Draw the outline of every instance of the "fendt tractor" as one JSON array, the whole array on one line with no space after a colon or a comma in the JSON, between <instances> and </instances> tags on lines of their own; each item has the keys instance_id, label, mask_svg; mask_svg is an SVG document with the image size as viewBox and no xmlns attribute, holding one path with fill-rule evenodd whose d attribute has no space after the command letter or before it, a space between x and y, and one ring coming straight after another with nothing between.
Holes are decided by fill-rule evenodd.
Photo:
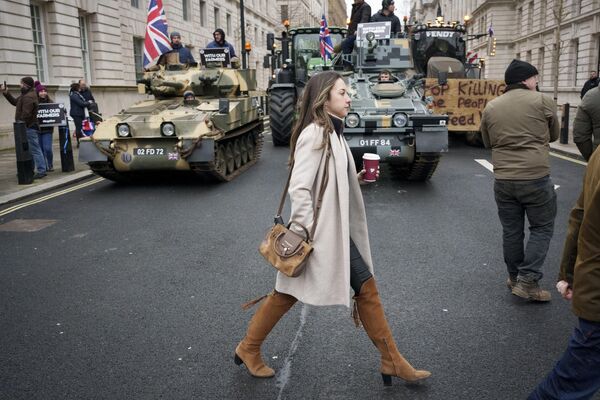
<instances>
[{"instance_id":1,"label":"fendt tractor","mask_svg":"<svg viewBox=\"0 0 600 400\"><path fill-rule=\"evenodd\" d=\"M408 39L390 37L390 22L359 24L355 52L350 57L346 56L344 62L352 62L354 73L348 76L349 93L352 101L351 109L345 120L344 136L350 146L357 168L362 166L362 157L364 153L375 153L380 156L381 162L389 164L392 172L398 178L416 181L424 181L430 179L438 164L442 153L448 150L448 139L447 116L432 114L422 99L423 75L414 74ZM379 81L379 73L383 70L389 70L392 75L391 80ZM439 78L439 84L443 84L443 73Z\"/></svg>"},{"instance_id":2,"label":"fendt tractor","mask_svg":"<svg viewBox=\"0 0 600 400\"><path fill-rule=\"evenodd\" d=\"M330 60L324 61L320 53L320 39L318 27L291 28L276 40L281 41L280 48L276 50L275 36L271 33L267 34L267 49L271 51L270 60L273 71L273 77L268 88L269 96L269 120L274 146L285 146L289 145L296 104L301 95L303 88L312 74L333 67ZM346 28L329 27L330 35L334 47L340 44L347 32Z\"/></svg>"},{"instance_id":3,"label":"fendt tractor","mask_svg":"<svg viewBox=\"0 0 600 400\"><path fill-rule=\"evenodd\" d=\"M79 153L80 161L86 162L95 174L115 181L126 182L156 171L188 171L220 181L229 181L258 161L262 149L263 116L256 90L255 70L230 68L228 62L206 62L203 66L193 65L172 64L145 73L138 85L139 92L152 94L155 98L139 102L103 122L92 136L81 141ZM193 92L192 99L188 99L189 91Z\"/></svg>"}]
</instances>

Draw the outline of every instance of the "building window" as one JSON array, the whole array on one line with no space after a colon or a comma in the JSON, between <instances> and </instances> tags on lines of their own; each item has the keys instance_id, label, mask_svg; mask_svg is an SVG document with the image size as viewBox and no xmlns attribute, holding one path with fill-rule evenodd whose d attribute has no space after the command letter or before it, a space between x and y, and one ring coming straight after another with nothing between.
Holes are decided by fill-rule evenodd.
<instances>
[{"instance_id":1,"label":"building window","mask_svg":"<svg viewBox=\"0 0 600 400\"><path fill-rule=\"evenodd\" d=\"M134 37L133 40L134 62L135 71L136 79L141 79L143 76L143 65L144 43L144 38L138 37Z\"/></svg>"},{"instance_id":2,"label":"building window","mask_svg":"<svg viewBox=\"0 0 600 400\"><path fill-rule=\"evenodd\" d=\"M528 7L527 26L527 30L528 32L532 32L533 30L533 17L534 7L534 3L533 1L529 3Z\"/></svg>"},{"instance_id":3,"label":"building window","mask_svg":"<svg viewBox=\"0 0 600 400\"><path fill-rule=\"evenodd\" d=\"M516 58L518 60L522 59L521 58L521 53L516 53L515 59Z\"/></svg>"},{"instance_id":4,"label":"building window","mask_svg":"<svg viewBox=\"0 0 600 400\"><path fill-rule=\"evenodd\" d=\"M543 81L545 77L544 74L545 53L545 49L544 47L540 47L538 53L538 59L537 66L540 76L540 84L543 84Z\"/></svg>"},{"instance_id":5,"label":"building window","mask_svg":"<svg viewBox=\"0 0 600 400\"><path fill-rule=\"evenodd\" d=\"M523 21L522 22L523 14L523 10L521 6L517 11L517 32L521 32L522 31L522 27Z\"/></svg>"},{"instance_id":6,"label":"building window","mask_svg":"<svg viewBox=\"0 0 600 400\"><path fill-rule=\"evenodd\" d=\"M530 50L526 52L526 59L525 61L529 63L533 62L532 61L532 51Z\"/></svg>"},{"instance_id":7,"label":"building window","mask_svg":"<svg viewBox=\"0 0 600 400\"><path fill-rule=\"evenodd\" d=\"M131 0L131 6L137 8L139 8L139 0Z\"/></svg>"},{"instance_id":8,"label":"building window","mask_svg":"<svg viewBox=\"0 0 600 400\"><path fill-rule=\"evenodd\" d=\"M579 59L579 42L578 40L575 40L571 41L571 57L573 70L572 73L572 78L573 86L578 86L578 82Z\"/></svg>"},{"instance_id":9,"label":"building window","mask_svg":"<svg viewBox=\"0 0 600 400\"><path fill-rule=\"evenodd\" d=\"M200 25L202 26L206 26L207 24L207 16L206 5L206 1L202 0L201 0L199 4L200 18Z\"/></svg>"},{"instance_id":10,"label":"building window","mask_svg":"<svg viewBox=\"0 0 600 400\"><path fill-rule=\"evenodd\" d=\"M84 16L79 16L80 42L82 58L82 65L84 73L84 77L89 83L91 80L90 55L87 18Z\"/></svg>"},{"instance_id":11,"label":"building window","mask_svg":"<svg viewBox=\"0 0 600 400\"><path fill-rule=\"evenodd\" d=\"M215 29L219 28L220 26L220 10L217 6L216 8L215 6L214 11Z\"/></svg>"},{"instance_id":12,"label":"building window","mask_svg":"<svg viewBox=\"0 0 600 400\"><path fill-rule=\"evenodd\" d=\"M540 3L540 28L544 28L546 26L547 12L547 2L542 0Z\"/></svg>"},{"instance_id":13,"label":"building window","mask_svg":"<svg viewBox=\"0 0 600 400\"><path fill-rule=\"evenodd\" d=\"M289 19L289 14L288 5L281 5L281 21L283 21Z\"/></svg>"},{"instance_id":14,"label":"building window","mask_svg":"<svg viewBox=\"0 0 600 400\"><path fill-rule=\"evenodd\" d=\"M45 41L43 23L41 13L41 7L37 5L30 5L31 20L33 39L37 77L42 82L47 81L47 69Z\"/></svg>"},{"instance_id":15,"label":"building window","mask_svg":"<svg viewBox=\"0 0 600 400\"><path fill-rule=\"evenodd\" d=\"M232 27L232 21L231 14L227 13L226 16L226 24L227 34L231 34L233 32Z\"/></svg>"},{"instance_id":16,"label":"building window","mask_svg":"<svg viewBox=\"0 0 600 400\"><path fill-rule=\"evenodd\" d=\"M182 17L184 21L188 21L190 18L190 13L191 15L189 0L182 0Z\"/></svg>"}]
</instances>

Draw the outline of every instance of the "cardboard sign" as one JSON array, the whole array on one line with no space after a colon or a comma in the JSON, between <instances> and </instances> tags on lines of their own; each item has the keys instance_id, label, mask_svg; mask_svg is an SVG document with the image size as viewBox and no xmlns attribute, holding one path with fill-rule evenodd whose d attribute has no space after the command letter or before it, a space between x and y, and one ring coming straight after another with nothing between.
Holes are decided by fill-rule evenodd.
<instances>
[{"instance_id":1,"label":"cardboard sign","mask_svg":"<svg viewBox=\"0 0 600 400\"><path fill-rule=\"evenodd\" d=\"M200 58L202 66L211 66L218 65L224 67L230 66L230 59L229 48L208 48L204 49L200 49Z\"/></svg>"},{"instance_id":2,"label":"cardboard sign","mask_svg":"<svg viewBox=\"0 0 600 400\"><path fill-rule=\"evenodd\" d=\"M37 112L38 125L41 127L46 127L63 126L67 125L67 120L66 109L64 104L58 103L40 103L38 106L38 114Z\"/></svg>"},{"instance_id":3,"label":"cardboard sign","mask_svg":"<svg viewBox=\"0 0 600 400\"><path fill-rule=\"evenodd\" d=\"M479 131L482 113L488 102L501 95L504 91L506 85L503 80L453 79L448 79L447 84L439 86L436 78L427 78L424 95L433 97L433 109L435 114L445 114L449 115L448 126L449 131Z\"/></svg>"}]
</instances>

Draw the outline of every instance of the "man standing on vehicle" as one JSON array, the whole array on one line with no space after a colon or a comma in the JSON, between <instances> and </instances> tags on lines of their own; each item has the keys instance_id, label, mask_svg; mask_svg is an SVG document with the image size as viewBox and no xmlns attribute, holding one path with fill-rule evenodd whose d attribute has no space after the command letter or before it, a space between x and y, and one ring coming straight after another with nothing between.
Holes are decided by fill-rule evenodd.
<instances>
[{"instance_id":1,"label":"man standing on vehicle","mask_svg":"<svg viewBox=\"0 0 600 400\"><path fill-rule=\"evenodd\" d=\"M558 139L559 133L559 124L554 101L537 91L538 71L532 64L514 59L505 72L506 88L504 94L487 104L481 120L481 132L485 146L492 149L492 160L495 178L494 190L499 218L503 228L503 253L509 276L507 284L514 295L533 301L551 301L550 293L540 288L538 283L543 275L541 271L553 233L557 207L555 190L550 178L549 143ZM529 223L530 237L524 250L524 220L526 214Z\"/></svg>"},{"instance_id":2,"label":"man standing on vehicle","mask_svg":"<svg viewBox=\"0 0 600 400\"><path fill-rule=\"evenodd\" d=\"M399 18L394 14L395 6L394 0L382 0L382 9L376 13L371 17L371 22L382 22L391 21L391 29L392 37L394 37L401 32L401 24Z\"/></svg>"},{"instance_id":3,"label":"man standing on vehicle","mask_svg":"<svg viewBox=\"0 0 600 400\"><path fill-rule=\"evenodd\" d=\"M348 26L348 32L346 38L342 42L342 50L344 54L349 54L353 52L354 45L356 38L356 31L359 23L367 23L370 21L371 9L369 5L363 0L355 0L352 8L350 20L350 24Z\"/></svg>"}]
</instances>

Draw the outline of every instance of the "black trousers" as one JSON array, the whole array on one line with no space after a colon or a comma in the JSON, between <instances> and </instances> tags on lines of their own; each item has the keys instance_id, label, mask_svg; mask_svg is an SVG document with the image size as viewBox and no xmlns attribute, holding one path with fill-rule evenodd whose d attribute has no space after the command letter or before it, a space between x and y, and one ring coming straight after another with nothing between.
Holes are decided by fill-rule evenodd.
<instances>
[{"instance_id":1,"label":"black trousers","mask_svg":"<svg viewBox=\"0 0 600 400\"><path fill-rule=\"evenodd\" d=\"M359 295L360 289L365 281L372 277L372 275L352 239L350 237L350 283L355 295Z\"/></svg>"}]
</instances>

